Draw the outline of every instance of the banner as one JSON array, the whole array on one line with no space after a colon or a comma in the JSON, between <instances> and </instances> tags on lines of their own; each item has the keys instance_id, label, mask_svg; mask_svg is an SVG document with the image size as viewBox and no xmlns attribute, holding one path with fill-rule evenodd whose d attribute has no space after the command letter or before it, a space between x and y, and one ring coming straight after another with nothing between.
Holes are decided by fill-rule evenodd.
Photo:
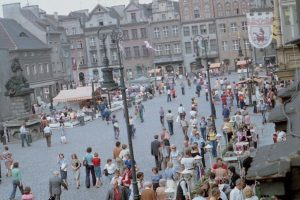
<instances>
[{"instance_id":1,"label":"banner","mask_svg":"<svg viewBox=\"0 0 300 200\"><path fill-rule=\"evenodd\" d=\"M256 12L254 13L247 13L247 17L248 31L249 42L256 48L265 48L271 44L273 36L273 14L270 12L262 12L258 13Z\"/></svg>"}]
</instances>

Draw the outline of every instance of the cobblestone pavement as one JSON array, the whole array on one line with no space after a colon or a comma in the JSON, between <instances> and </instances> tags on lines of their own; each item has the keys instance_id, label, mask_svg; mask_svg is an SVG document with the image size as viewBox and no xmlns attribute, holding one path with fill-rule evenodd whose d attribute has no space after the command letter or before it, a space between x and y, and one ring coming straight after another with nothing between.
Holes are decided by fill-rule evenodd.
<instances>
[{"instance_id":1,"label":"cobblestone pavement","mask_svg":"<svg viewBox=\"0 0 300 200\"><path fill-rule=\"evenodd\" d=\"M14 156L15 161L19 161L22 172L22 177L24 185L31 186L33 192L37 200L45 200L49 198L48 186L48 182L53 170L57 169L56 163L58 154L62 152L70 162L71 153L76 153L81 160L84 156L86 147L91 146L94 152L99 152L102 162L102 168L108 158L112 158L112 152L115 142L112 125L108 125L103 121L99 119L88 123L84 126L67 129L67 135L68 143L64 145L59 142L59 135L55 130L52 140L52 148L46 148L46 141L42 139L34 142L31 147L21 148L21 144L9 144L10 148ZM133 142L136 161L140 170L145 173L145 179L149 180L151 173L151 169L155 164L154 159L150 153L150 144L153 139L153 135L160 132L162 127L159 122L159 107L163 106L165 110L171 109L175 114L180 103L183 103L185 109L189 112L191 104L191 99L195 94L195 89L194 85L190 90L186 85L186 96L181 95L179 85L177 91L178 97L170 103L167 103L167 99L165 95L158 96L143 103L145 107L145 115L144 113L145 122L140 124L139 120L135 120L136 132L136 136ZM71 171L68 172L69 191L63 191L62 199L71 200L88 200L95 199L103 200L109 187L108 180L103 176L104 184L101 188L95 188L85 189L84 184L85 173L82 167L81 172L81 180L82 188L76 189ZM261 136L260 145L270 144L272 141L271 135L273 131L273 125L270 124L262 126L261 121L261 116L252 114L252 120L258 127L263 127L264 134ZM0 200L4 200L8 199L12 188L11 179L4 177L0 186ZM198 110L200 116L208 116L210 113L209 103L205 101L205 96L202 91L201 97L198 100ZM178 145L179 149L182 149L183 143L183 135L181 129L177 123L175 125L175 134L171 139L171 143ZM126 129L122 110L115 114L119 120L121 133L120 140L123 143L127 143ZM216 121L216 126L220 132L221 120L221 105L216 106L218 117ZM235 81L238 77L238 74L232 74L228 78ZM2 162L2 177L4 174L4 167ZM17 193L16 199L20 199L20 193ZM129 112L132 114L132 107ZM215 82L213 77L212 84Z\"/></svg>"}]
</instances>

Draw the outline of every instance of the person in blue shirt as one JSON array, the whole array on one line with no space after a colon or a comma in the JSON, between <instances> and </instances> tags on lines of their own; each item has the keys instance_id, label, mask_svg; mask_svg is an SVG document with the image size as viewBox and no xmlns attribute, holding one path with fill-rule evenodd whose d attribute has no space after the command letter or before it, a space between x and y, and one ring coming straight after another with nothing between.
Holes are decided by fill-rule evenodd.
<instances>
[{"instance_id":1,"label":"person in blue shirt","mask_svg":"<svg viewBox=\"0 0 300 200\"><path fill-rule=\"evenodd\" d=\"M92 153L92 148L90 147L88 147L86 151L87 152L85 156L84 157L83 165L85 166L86 170L86 178L85 182L86 188L90 188L90 174L92 177L92 182L94 187L96 184L96 178L94 169L93 160L94 155Z\"/></svg>"}]
</instances>

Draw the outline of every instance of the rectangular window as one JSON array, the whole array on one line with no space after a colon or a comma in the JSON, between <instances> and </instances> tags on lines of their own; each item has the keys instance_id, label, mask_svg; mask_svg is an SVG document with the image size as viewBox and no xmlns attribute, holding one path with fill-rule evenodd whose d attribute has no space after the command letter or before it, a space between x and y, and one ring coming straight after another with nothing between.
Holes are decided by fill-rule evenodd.
<instances>
[{"instance_id":1,"label":"rectangular window","mask_svg":"<svg viewBox=\"0 0 300 200\"><path fill-rule=\"evenodd\" d=\"M194 18L200 18L200 13L198 8L194 9Z\"/></svg>"},{"instance_id":2,"label":"rectangular window","mask_svg":"<svg viewBox=\"0 0 300 200\"><path fill-rule=\"evenodd\" d=\"M138 39L138 34L137 29L133 29L131 30L132 34L132 39Z\"/></svg>"},{"instance_id":3,"label":"rectangular window","mask_svg":"<svg viewBox=\"0 0 300 200\"><path fill-rule=\"evenodd\" d=\"M233 50L237 50L235 51L239 50L239 41L237 40L232 40Z\"/></svg>"},{"instance_id":4,"label":"rectangular window","mask_svg":"<svg viewBox=\"0 0 300 200\"><path fill-rule=\"evenodd\" d=\"M92 56L92 63L97 63L98 62L97 57L96 53L95 55L94 53Z\"/></svg>"},{"instance_id":5,"label":"rectangular window","mask_svg":"<svg viewBox=\"0 0 300 200\"><path fill-rule=\"evenodd\" d=\"M171 53L171 45L169 44L165 44L165 53L166 55L170 55Z\"/></svg>"},{"instance_id":6,"label":"rectangular window","mask_svg":"<svg viewBox=\"0 0 300 200\"><path fill-rule=\"evenodd\" d=\"M105 25L104 24L103 20L102 19L98 21L98 25L101 26Z\"/></svg>"},{"instance_id":7,"label":"rectangular window","mask_svg":"<svg viewBox=\"0 0 300 200\"><path fill-rule=\"evenodd\" d=\"M129 40L129 34L128 30L123 30L123 40Z\"/></svg>"},{"instance_id":8,"label":"rectangular window","mask_svg":"<svg viewBox=\"0 0 300 200\"><path fill-rule=\"evenodd\" d=\"M224 24L219 24L219 28L221 33L226 33L226 25Z\"/></svg>"},{"instance_id":9,"label":"rectangular window","mask_svg":"<svg viewBox=\"0 0 300 200\"><path fill-rule=\"evenodd\" d=\"M222 50L224 51L228 51L228 42L226 41L222 41Z\"/></svg>"},{"instance_id":10,"label":"rectangular window","mask_svg":"<svg viewBox=\"0 0 300 200\"><path fill-rule=\"evenodd\" d=\"M157 56L161 55L162 53L162 46L160 45L156 45L156 51L155 52Z\"/></svg>"},{"instance_id":11,"label":"rectangular window","mask_svg":"<svg viewBox=\"0 0 300 200\"><path fill-rule=\"evenodd\" d=\"M89 40L90 47L91 46L96 46L96 42L95 37L91 37Z\"/></svg>"},{"instance_id":12,"label":"rectangular window","mask_svg":"<svg viewBox=\"0 0 300 200\"><path fill-rule=\"evenodd\" d=\"M143 56L146 57L149 55L148 48L144 45L142 46L143 52Z\"/></svg>"},{"instance_id":13,"label":"rectangular window","mask_svg":"<svg viewBox=\"0 0 300 200\"><path fill-rule=\"evenodd\" d=\"M163 27L163 35L164 37L168 37L169 35L169 31L168 26L164 26L166 27Z\"/></svg>"},{"instance_id":14,"label":"rectangular window","mask_svg":"<svg viewBox=\"0 0 300 200\"><path fill-rule=\"evenodd\" d=\"M27 77L28 76L30 75L30 69L29 65L25 65Z\"/></svg>"},{"instance_id":15,"label":"rectangular window","mask_svg":"<svg viewBox=\"0 0 300 200\"><path fill-rule=\"evenodd\" d=\"M248 49L249 49L251 45L248 39L245 39L244 42L247 50Z\"/></svg>"},{"instance_id":16,"label":"rectangular window","mask_svg":"<svg viewBox=\"0 0 300 200\"><path fill-rule=\"evenodd\" d=\"M136 22L137 21L136 17L136 13L131 13L131 20L132 22Z\"/></svg>"},{"instance_id":17,"label":"rectangular window","mask_svg":"<svg viewBox=\"0 0 300 200\"><path fill-rule=\"evenodd\" d=\"M34 63L33 68L33 72L35 76L37 73L36 65Z\"/></svg>"},{"instance_id":18,"label":"rectangular window","mask_svg":"<svg viewBox=\"0 0 300 200\"><path fill-rule=\"evenodd\" d=\"M248 29L247 25L247 21L243 21L242 24L242 29L243 31L247 31Z\"/></svg>"},{"instance_id":19,"label":"rectangular window","mask_svg":"<svg viewBox=\"0 0 300 200\"><path fill-rule=\"evenodd\" d=\"M217 40L215 39L211 39L210 42L210 50L213 51L217 51Z\"/></svg>"},{"instance_id":20,"label":"rectangular window","mask_svg":"<svg viewBox=\"0 0 300 200\"><path fill-rule=\"evenodd\" d=\"M207 30L206 25L200 25L200 33L203 34L207 34Z\"/></svg>"},{"instance_id":21,"label":"rectangular window","mask_svg":"<svg viewBox=\"0 0 300 200\"><path fill-rule=\"evenodd\" d=\"M146 28L141 28L140 30L141 34L141 38L147 38Z\"/></svg>"},{"instance_id":22,"label":"rectangular window","mask_svg":"<svg viewBox=\"0 0 300 200\"><path fill-rule=\"evenodd\" d=\"M125 54L126 58L131 58L131 51L130 47L125 47Z\"/></svg>"},{"instance_id":23,"label":"rectangular window","mask_svg":"<svg viewBox=\"0 0 300 200\"><path fill-rule=\"evenodd\" d=\"M141 57L140 56L139 46L135 46L133 47L134 51L134 57L139 58L137 57Z\"/></svg>"},{"instance_id":24,"label":"rectangular window","mask_svg":"<svg viewBox=\"0 0 300 200\"><path fill-rule=\"evenodd\" d=\"M185 48L186 54L191 54L192 53L192 49L191 42L185 42Z\"/></svg>"},{"instance_id":25,"label":"rectangular window","mask_svg":"<svg viewBox=\"0 0 300 200\"><path fill-rule=\"evenodd\" d=\"M83 48L82 41L77 41L77 47L78 49L82 49Z\"/></svg>"},{"instance_id":26,"label":"rectangular window","mask_svg":"<svg viewBox=\"0 0 300 200\"><path fill-rule=\"evenodd\" d=\"M176 43L175 45L174 43L174 53L177 54L181 53L180 43Z\"/></svg>"},{"instance_id":27,"label":"rectangular window","mask_svg":"<svg viewBox=\"0 0 300 200\"><path fill-rule=\"evenodd\" d=\"M162 14L162 20L166 20L166 14Z\"/></svg>"},{"instance_id":28,"label":"rectangular window","mask_svg":"<svg viewBox=\"0 0 300 200\"><path fill-rule=\"evenodd\" d=\"M198 26L192 26L192 35L198 35L199 34L198 30Z\"/></svg>"},{"instance_id":29,"label":"rectangular window","mask_svg":"<svg viewBox=\"0 0 300 200\"><path fill-rule=\"evenodd\" d=\"M231 23L230 26L231 32L237 32L237 24L234 22L235 23Z\"/></svg>"},{"instance_id":30,"label":"rectangular window","mask_svg":"<svg viewBox=\"0 0 300 200\"><path fill-rule=\"evenodd\" d=\"M112 61L117 61L118 56L117 55L117 51L115 50L111 50L111 57Z\"/></svg>"},{"instance_id":31,"label":"rectangular window","mask_svg":"<svg viewBox=\"0 0 300 200\"><path fill-rule=\"evenodd\" d=\"M190 27L186 26L188 27L183 27L183 35L186 36L190 36Z\"/></svg>"},{"instance_id":32,"label":"rectangular window","mask_svg":"<svg viewBox=\"0 0 300 200\"><path fill-rule=\"evenodd\" d=\"M42 73L40 74L44 73L44 68L42 64L39 64L40 73Z\"/></svg>"},{"instance_id":33,"label":"rectangular window","mask_svg":"<svg viewBox=\"0 0 300 200\"><path fill-rule=\"evenodd\" d=\"M74 35L78 34L77 33L76 27L72 27L72 34Z\"/></svg>"},{"instance_id":34,"label":"rectangular window","mask_svg":"<svg viewBox=\"0 0 300 200\"><path fill-rule=\"evenodd\" d=\"M159 27L155 27L154 30L154 38L160 38L160 32Z\"/></svg>"},{"instance_id":35,"label":"rectangular window","mask_svg":"<svg viewBox=\"0 0 300 200\"><path fill-rule=\"evenodd\" d=\"M213 34L216 33L216 28L215 24L209 24L209 34Z\"/></svg>"},{"instance_id":36,"label":"rectangular window","mask_svg":"<svg viewBox=\"0 0 300 200\"><path fill-rule=\"evenodd\" d=\"M175 37L179 36L178 35L178 26L177 25L173 25L172 28L174 38Z\"/></svg>"},{"instance_id":37,"label":"rectangular window","mask_svg":"<svg viewBox=\"0 0 300 200\"><path fill-rule=\"evenodd\" d=\"M49 73L49 64L46 64L46 72Z\"/></svg>"}]
</instances>

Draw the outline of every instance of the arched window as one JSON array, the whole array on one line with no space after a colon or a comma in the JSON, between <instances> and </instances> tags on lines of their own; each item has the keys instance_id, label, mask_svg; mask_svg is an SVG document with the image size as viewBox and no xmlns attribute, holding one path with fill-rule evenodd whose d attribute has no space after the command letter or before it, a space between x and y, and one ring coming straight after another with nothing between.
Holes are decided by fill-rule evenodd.
<instances>
[{"instance_id":1,"label":"arched window","mask_svg":"<svg viewBox=\"0 0 300 200\"><path fill-rule=\"evenodd\" d=\"M225 14L226 16L230 16L231 14L231 6L229 2L228 1L225 5Z\"/></svg>"},{"instance_id":2,"label":"arched window","mask_svg":"<svg viewBox=\"0 0 300 200\"><path fill-rule=\"evenodd\" d=\"M236 0L233 4L233 11L234 9L233 14L236 15L240 14L239 5L237 1Z\"/></svg>"},{"instance_id":3,"label":"arched window","mask_svg":"<svg viewBox=\"0 0 300 200\"><path fill-rule=\"evenodd\" d=\"M242 14L246 14L247 12L247 8L248 10L247 6L247 2L244 0L241 5L241 10Z\"/></svg>"},{"instance_id":4,"label":"arched window","mask_svg":"<svg viewBox=\"0 0 300 200\"><path fill-rule=\"evenodd\" d=\"M217 12L218 16L223 16L223 8L221 3L218 3L217 6Z\"/></svg>"}]
</instances>

